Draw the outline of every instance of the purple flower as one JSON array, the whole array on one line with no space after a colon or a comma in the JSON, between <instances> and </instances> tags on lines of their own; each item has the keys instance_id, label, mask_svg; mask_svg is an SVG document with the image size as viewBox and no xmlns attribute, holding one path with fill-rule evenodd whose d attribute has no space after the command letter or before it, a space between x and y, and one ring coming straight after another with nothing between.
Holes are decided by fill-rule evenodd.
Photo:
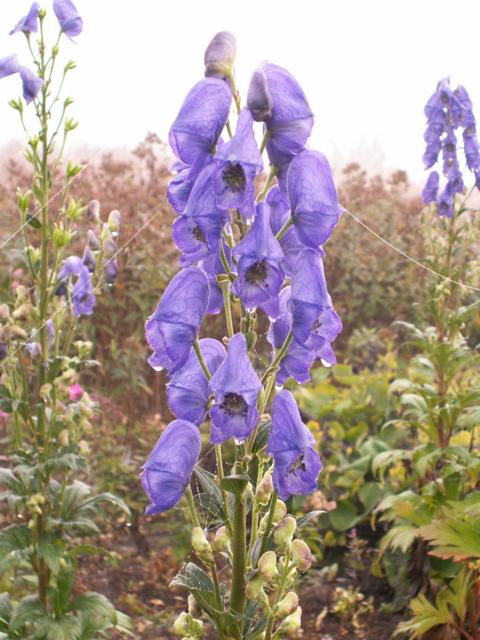
<instances>
[{"instance_id":1,"label":"purple flower","mask_svg":"<svg viewBox=\"0 0 480 640\"><path fill-rule=\"evenodd\" d=\"M286 354L280 362L276 380L277 384L284 384L290 377L300 383L307 383L310 379L310 375L309 371L315 360L315 355L306 347L293 338L289 346ZM266 338L275 349L279 349L284 343L292 326L292 317L290 301L291 293L291 287L287 286L280 292L280 313L277 319L272 322Z\"/></svg>"},{"instance_id":2,"label":"purple flower","mask_svg":"<svg viewBox=\"0 0 480 640\"><path fill-rule=\"evenodd\" d=\"M60 25L62 31L70 38L77 36L83 31L83 22L75 6L71 0L54 0L53 5L54 12Z\"/></svg>"},{"instance_id":3,"label":"purple flower","mask_svg":"<svg viewBox=\"0 0 480 640\"><path fill-rule=\"evenodd\" d=\"M267 194L266 201L270 208L270 225L275 236L288 221L291 215L289 202L283 194L278 186L274 186ZM282 264L284 271L290 276L296 259L299 253L305 248L303 243L299 239L297 230L294 226L290 226L279 241L284 257Z\"/></svg>"},{"instance_id":4,"label":"purple flower","mask_svg":"<svg viewBox=\"0 0 480 640\"><path fill-rule=\"evenodd\" d=\"M198 458L201 448L201 438L198 428L192 423L185 420L174 420L167 427L156 444L143 468L141 476L142 487L152 503L146 507L146 514L155 515L167 510L176 505L182 496L190 481L191 475Z\"/></svg>"},{"instance_id":5,"label":"purple flower","mask_svg":"<svg viewBox=\"0 0 480 640\"><path fill-rule=\"evenodd\" d=\"M325 243L331 235L339 219L341 211L338 201L331 168L325 156L319 152L309 151L303 151L294 158L290 164L287 175L287 190L291 207L292 217L300 239L308 247L316 248Z\"/></svg>"},{"instance_id":6,"label":"purple flower","mask_svg":"<svg viewBox=\"0 0 480 640\"><path fill-rule=\"evenodd\" d=\"M93 286L90 279L90 273L88 267L83 264L83 260L77 256L71 256L65 260L58 276L58 280L62 285L62 281L69 281L76 278L72 288L72 295L73 313L75 317L82 315L91 315L96 302Z\"/></svg>"},{"instance_id":7,"label":"purple flower","mask_svg":"<svg viewBox=\"0 0 480 640\"><path fill-rule=\"evenodd\" d=\"M228 118L232 96L228 85L221 80L214 78L206 78L197 83L188 94L171 128L169 135L169 142L176 156L184 163L190 166L199 158L212 154L215 146Z\"/></svg>"},{"instance_id":8,"label":"purple flower","mask_svg":"<svg viewBox=\"0 0 480 640\"><path fill-rule=\"evenodd\" d=\"M324 366L329 367L337 363L336 356L331 344L336 338L342 330L343 326L341 319L332 306L330 306L322 310L314 324L312 331L304 345L318 358L319 358Z\"/></svg>"},{"instance_id":9,"label":"purple flower","mask_svg":"<svg viewBox=\"0 0 480 640\"><path fill-rule=\"evenodd\" d=\"M23 96L28 105L36 97L44 82L29 69L21 66L15 53L0 60L0 79L16 73L20 74L22 80L23 92Z\"/></svg>"},{"instance_id":10,"label":"purple flower","mask_svg":"<svg viewBox=\"0 0 480 640\"><path fill-rule=\"evenodd\" d=\"M439 175L437 171L432 171L429 176L425 187L422 192L422 196L424 204L430 204L436 200L439 186Z\"/></svg>"},{"instance_id":11,"label":"purple flower","mask_svg":"<svg viewBox=\"0 0 480 640\"><path fill-rule=\"evenodd\" d=\"M209 286L207 276L199 269L192 266L177 273L167 287L154 313L150 316L145 325L146 339L154 352L148 359L150 366L156 370L167 368L171 374L178 370L186 362L195 339L198 335L199 329L207 308L209 293Z\"/></svg>"},{"instance_id":12,"label":"purple flower","mask_svg":"<svg viewBox=\"0 0 480 640\"><path fill-rule=\"evenodd\" d=\"M186 362L171 378L167 388L167 394L169 406L176 417L189 421L199 426L204 421L210 393L208 381L200 364L196 352L192 349ZM205 338L199 341L200 350L211 374L215 373L219 366L226 359L226 353L224 347L219 341L209 338Z\"/></svg>"},{"instance_id":13,"label":"purple flower","mask_svg":"<svg viewBox=\"0 0 480 640\"><path fill-rule=\"evenodd\" d=\"M234 35L227 31L221 31L215 35L209 44L204 54L205 72L205 77L214 77L222 79L229 75L232 71L236 55L236 40Z\"/></svg>"},{"instance_id":14,"label":"purple flower","mask_svg":"<svg viewBox=\"0 0 480 640\"><path fill-rule=\"evenodd\" d=\"M451 218L453 216L454 204L454 195L450 189L449 190L448 183L446 187L443 191L439 196L437 200L437 208L439 215L444 216Z\"/></svg>"},{"instance_id":15,"label":"purple flower","mask_svg":"<svg viewBox=\"0 0 480 640\"><path fill-rule=\"evenodd\" d=\"M274 399L272 405L272 421L267 450L267 454L271 455L274 459L273 483L281 499L286 500L292 495L305 495L317 489L317 479L322 466L319 456L315 449L315 441L311 433L301 420L297 405L290 392L283 390Z\"/></svg>"},{"instance_id":16,"label":"purple flower","mask_svg":"<svg viewBox=\"0 0 480 640\"><path fill-rule=\"evenodd\" d=\"M227 358L219 367L210 380L210 389L215 395L215 403L210 412L212 423L211 440L212 444L219 444L232 437L242 441L250 435L258 420L259 416L256 404L261 387L261 383L248 357L246 340L242 333L237 333L229 340Z\"/></svg>"},{"instance_id":17,"label":"purple flower","mask_svg":"<svg viewBox=\"0 0 480 640\"><path fill-rule=\"evenodd\" d=\"M238 208L243 209L249 198L253 207L254 195L254 180L256 175L262 171L264 165L254 136L252 115L248 109L243 109L239 116L235 134L230 141L220 146L214 158L219 167L215 187L218 207L222 209Z\"/></svg>"},{"instance_id":18,"label":"purple flower","mask_svg":"<svg viewBox=\"0 0 480 640\"><path fill-rule=\"evenodd\" d=\"M21 66L19 62L18 57L15 53L4 58L0 59L0 79L20 72Z\"/></svg>"},{"instance_id":19,"label":"purple flower","mask_svg":"<svg viewBox=\"0 0 480 640\"><path fill-rule=\"evenodd\" d=\"M311 249L306 249L298 256L292 276L291 303L293 321L292 326L294 336L301 344L305 344L319 319L321 313L332 306L331 300L327 287L321 254Z\"/></svg>"},{"instance_id":20,"label":"purple flower","mask_svg":"<svg viewBox=\"0 0 480 640\"><path fill-rule=\"evenodd\" d=\"M291 155L301 152L310 135L313 124L313 115L303 90L293 76L286 70L274 64L265 64L254 74L248 93L247 105L255 115L258 120L261 112L270 136L267 150L272 147L279 152ZM262 72L265 79L263 83Z\"/></svg>"},{"instance_id":21,"label":"purple flower","mask_svg":"<svg viewBox=\"0 0 480 640\"><path fill-rule=\"evenodd\" d=\"M29 11L26 16L22 17L13 29L11 30L10 35L14 34L21 31L26 34L36 33L38 29L38 16L40 7L38 3L34 2L31 6Z\"/></svg>"},{"instance_id":22,"label":"purple flower","mask_svg":"<svg viewBox=\"0 0 480 640\"><path fill-rule=\"evenodd\" d=\"M468 168L472 171L474 171L480 168L480 152L478 140L474 137L470 136L464 136L464 151L467 164Z\"/></svg>"},{"instance_id":23,"label":"purple flower","mask_svg":"<svg viewBox=\"0 0 480 640\"><path fill-rule=\"evenodd\" d=\"M270 226L270 212L268 204L262 202L257 205L255 218L252 227L245 236L236 246L233 252L233 256L237 259L238 277L233 284L232 289L240 298L248 310L259 307L272 317L276 317L278 313L278 295L284 279L284 274L281 266L284 256L280 244L275 238Z\"/></svg>"}]
</instances>

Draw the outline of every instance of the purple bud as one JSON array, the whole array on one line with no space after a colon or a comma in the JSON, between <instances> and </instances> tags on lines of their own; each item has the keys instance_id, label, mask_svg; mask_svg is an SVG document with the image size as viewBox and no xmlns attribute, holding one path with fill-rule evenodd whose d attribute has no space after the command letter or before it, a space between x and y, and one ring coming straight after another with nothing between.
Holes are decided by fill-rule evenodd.
<instances>
[{"instance_id":1,"label":"purple bud","mask_svg":"<svg viewBox=\"0 0 480 640\"><path fill-rule=\"evenodd\" d=\"M422 192L422 197L425 204L430 204L436 200L439 186L439 176L438 172L434 171L430 173L428 179L424 189Z\"/></svg>"},{"instance_id":2,"label":"purple bud","mask_svg":"<svg viewBox=\"0 0 480 640\"><path fill-rule=\"evenodd\" d=\"M236 56L236 41L234 35L227 31L221 31L215 35L209 44L204 54L205 70L205 76L210 77L223 78L231 74Z\"/></svg>"},{"instance_id":3,"label":"purple bud","mask_svg":"<svg viewBox=\"0 0 480 640\"><path fill-rule=\"evenodd\" d=\"M269 92L265 72L260 68L253 73L248 90L247 101L247 106L256 122L265 122L271 117L272 111L272 99Z\"/></svg>"},{"instance_id":4,"label":"purple bud","mask_svg":"<svg viewBox=\"0 0 480 640\"><path fill-rule=\"evenodd\" d=\"M23 96L27 104L36 98L40 90L43 85L43 80L36 76L35 73L26 67L21 67L19 72L22 80L23 88Z\"/></svg>"},{"instance_id":5,"label":"purple bud","mask_svg":"<svg viewBox=\"0 0 480 640\"><path fill-rule=\"evenodd\" d=\"M73 38L81 33L83 28L83 22L75 6L71 0L54 0L53 5L54 11L60 25L61 29L69 38Z\"/></svg>"}]
</instances>

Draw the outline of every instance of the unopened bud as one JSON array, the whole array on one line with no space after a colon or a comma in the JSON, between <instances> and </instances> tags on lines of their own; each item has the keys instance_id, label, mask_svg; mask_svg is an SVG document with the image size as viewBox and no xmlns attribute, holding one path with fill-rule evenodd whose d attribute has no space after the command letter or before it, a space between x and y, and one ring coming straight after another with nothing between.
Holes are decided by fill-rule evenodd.
<instances>
[{"instance_id":1,"label":"unopened bud","mask_svg":"<svg viewBox=\"0 0 480 640\"><path fill-rule=\"evenodd\" d=\"M188 604L188 613L193 617L200 616L201 614L201 610L195 597L191 594L190 593L187 600Z\"/></svg>"},{"instance_id":2,"label":"unopened bud","mask_svg":"<svg viewBox=\"0 0 480 640\"><path fill-rule=\"evenodd\" d=\"M212 550L210 545L208 541L202 528L197 526L193 528L192 533L191 540L193 549L198 553L201 558L203 556L211 559L212 555Z\"/></svg>"},{"instance_id":3,"label":"unopened bud","mask_svg":"<svg viewBox=\"0 0 480 640\"><path fill-rule=\"evenodd\" d=\"M274 523L278 523L287 513L287 508L285 503L281 500L277 500L274 511L274 515L273 520Z\"/></svg>"},{"instance_id":4,"label":"unopened bud","mask_svg":"<svg viewBox=\"0 0 480 640\"><path fill-rule=\"evenodd\" d=\"M287 545L291 542L296 529L296 521L294 517L290 516L286 516L277 526L274 532L274 543L280 546L283 545Z\"/></svg>"},{"instance_id":5,"label":"unopened bud","mask_svg":"<svg viewBox=\"0 0 480 640\"><path fill-rule=\"evenodd\" d=\"M259 598L263 592L264 583L261 577L257 575L246 583L246 595L249 600L255 600Z\"/></svg>"},{"instance_id":6,"label":"unopened bud","mask_svg":"<svg viewBox=\"0 0 480 640\"><path fill-rule=\"evenodd\" d=\"M87 215L88 220L92 221L93 222L98 222L100 218L100 204L98 200L93 200L88 204L86 213Z\"/></svg>"},{"instance_id":7,"label":"unopened bud","mask_svg":"<svg viewBox=\"0 0 480 640\"><path fill-rule=\"evenodd\" d=\"M266 551L259 559L257 564L259 571L260 575L265 582L269 583L278 576L277 564L277 560L276 555L274 551Z\"/></svg>"},{"instance_id":8,"label":"unopened bud","mask_svg":"<svg viewBox=\"0 0 480 640\"><path fill-rule=\"evenodd\" d=\"M119 211L117 210L112 210L109 215L108 218L108 225L112 233L118 233L120 227L121 221L121 215Z\"/></svg>"},{"instance_id":9,"label":"unopened bud","mask_svg":"<svg viewBox=\"0 0 480 640\"><path fill-rule=\"evenodd\" d=\"M27 334L22 328L15 325L10 328L10 330L12 337L18 338L23 340L27 338Z\"/></svg>"},{"instance_id":10,"label":"unopened bud","mask_svg":"<svg viewBox=\"0 0 480 640\"><path fill-rule=\"evenodd\" d=\"M176 619L173 624L173 630L176 635L183 636L189 633L189 614L186 612L181 612Z\"/></svg>"},{"instance_id":11,"label":"unopened bud","mask_svg":"<svg viewBox=\"0 0 480 640\"><path fill-rule=\"evenodd\" d=\"M8 321L10 314L9 308L7 304L1 304L0 307L0 322L4 322L4 323Z\"/></svg>"},{"instance_id":12,"label":"unopened bud","mask_svg":"<svg viewBox=\"0 0 480 640\"><path fill-rule=\"evenodd\" d=\"M12 316L15 320L26 320L28 316L32 309L32 305L28 302L21 305L16 309L13 311Z\"/></svg>"},{"instance_id":13,"label":"unopened bud","mask_svg":"<svg viewBox=\"0 0 480 640\"><path fill-rule=\"evenodd\" d=\"M89 445L85 440L81 440L78 444L80 453L81 455L86 456L90 453L90 449Z\"/></svg>"},{"instance_id":14,"label":"unopened bud","mask_svg":"<svg viewBox=\"0 0 480 640\"><path fill-rule=\"evenodd\" d=\"M290 590L278 604L276 614L280 618L285 618L296 611L300 602L296 593Z\"/></svg>"},{"instance_id":15,"label":"unopened bud","mask_svg":"<svg viewBox=\"0 0 480 640\"><path fill-rule=\"evenodd\" d=\"M231 549L230 540L225 526L221 526L216 532L213 542L213 549L217 552L222 552L231 553Z\"/></svg>"},{"instance_id":16,"label":"unopened bud","mask_svg":"<svg viewBox=\"0 0 480 640\"><path fill-rule=\"evenodd\" d=\"M221 31L215 35L209 44L204 54L205 70L205 76L210 77L223 78L232 74L236 53L236 41L234 35L227 31Z\"/></svg>"},{"instance_id":17,"label":"unopened bud","mask_svg":"<svg viewBox=\"0 0 480 640\"><path fill-rule=\"evenodd\" d=\"M257 487L255 494L255 498L258 504L265 506L267 505L270 499L271 495L273 491L273 486L272 475L269 473L264 476L262 480Z\"/></svg>"},{"instance_id":18,"label":"unopened bud","mask_svg":"<svg viewBox=\"0 0 480 640\"><path fill-rule=\"evenodd\" d=\"M307 571L310 567L313 561L313 556L309 547L303 540L297 538L292 541L291 547L292 557L293 561L301 572Z\"/></svg>"},{"instance_id":19,"label":"unopened bud","mask_svg":"<svg viewBox=\"0 0 480 640\"><path fill-rule=\"evenodd\" d=\"M283 633L288 635L292 635L298 631L301 627L301 619L302 611L301 607L297 607L297 609L285 619L280 628Z\"/></svg>"},{"instance_id":20,"label":"unopened bud","mask_svg":"<svg viewBox=\"0 0 480 640\"><path fill-rule=\"evenodd\" d=\"M63 430L59 432L58 439L59 444L63 447L67 447L69 444L69 433L67 429L63 429Z\"/></svg>"},{"instance_id":21,"label":"unopened bud","mask_svg":"<svg viewBox=\"0 0 480 640\"><path fill-rule=\"evenodd\" d=\"M52 389L52 384L48 383L43 385L42 385L39 390L39 394L42 399L46 399L49 396Z\"/></svg>"}]
</instances>

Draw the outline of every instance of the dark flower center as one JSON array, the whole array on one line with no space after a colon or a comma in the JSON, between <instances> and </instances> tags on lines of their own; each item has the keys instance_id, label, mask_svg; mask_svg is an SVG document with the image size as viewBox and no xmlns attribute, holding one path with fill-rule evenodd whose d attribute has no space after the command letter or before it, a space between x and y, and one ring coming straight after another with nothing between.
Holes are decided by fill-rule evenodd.
<instances>
[{"instance_id":1,"label":"dark flower center","mask_svg":"<svg viewBox=\"0 0 480 640\"><path fill-rule=\"evenodd\" d=\"M79 302L83 302L87 301L88 297L88 292L83 292L78 296L78 300Z\"/></svg>"},{"instance_id":2,"label":"dark flower center","mask_svg":"<svg viewBox=\"0 0 480 640\"><path fill-rule=\"evenodd\" d=\"M288 473L296 474L298 470L305 472L307 471L306 465L304 457L304 453L302 452L290 466L288 470Z\"/></svg>"},{"instance_id":3,"label":"dark flower center","mask_svg":"<svg viewBox=\"0 0 480 640\"><path fill-rule=\"evenodd\" d=\"M200 227L197 224L192 230L192 234L195 239L201 242L206 243L206 240L203 232Z\"/></svg>"},{"instance_id":4,"label":"dark flower center","mask_svg":"<svg viewBox=\"0 0 480 640\"><path fill-rule=\"evenodd\" d=\"M246 272L245 277L246 281L250 284L257 284L264 281L267 276L267 267L264 259L251 265Z\"/></svg>"},{"instance_id":5,"label":"dark flower center","mask_svg":"<svg viewBox=\"0 0 480 640\"><path fill-rule=\"evenodd\" d=\"M447 152L450 153L454 152L455 150L455 145L451 142L447 142L445 147Z\"/></svg>"},{"instance_id":6,"label":"dark flower center","mask_svg":"<svg viewBox=\"0 0 480 640\"><path fill-rule=\"evenodd\" d=\"M228 167L224 170L223 175L223 179L228 186L232 192L239 192L245 190L246 180L245 175L243 169L241 165L237 163L236 164L230 163Z\"/></svg>"},{"instance_id":7,"label":"dark flower center","mask_svg":"<svg viewBox=\"0 0 480 640\"><path fill-rule=\"evenodd\" d=\"M248 411L248 406L244 399L241 395L231 392L225 394L222 404L221 403L220 408L224 411L230 416L237 415L241 415L245 416Z\"/></svg>"}]
</instances>

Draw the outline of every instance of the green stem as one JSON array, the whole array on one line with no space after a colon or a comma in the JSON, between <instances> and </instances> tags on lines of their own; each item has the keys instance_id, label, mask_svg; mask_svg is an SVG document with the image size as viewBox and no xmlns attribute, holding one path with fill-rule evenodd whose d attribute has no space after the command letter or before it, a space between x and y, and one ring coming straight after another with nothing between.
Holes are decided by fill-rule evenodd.
<instances>
[{"instance_id":1,"label":"green stem","mask_svg":"<svg viewBox=\"0 0 480 640\"><path fill-rule=\"evenodd\" d=\"M230 295L229 282L228 280L224 280L219 284L222 290L224 305L225 318L227 326L228 337L232 338L234 334Z\"/></svg>"},{"instance_id":2,"label":"green stem","mask_svg":"<svg viewBox=\"0 0 480 640\"><path fill-rule=\"evenodd\" d=\"M199 362L204 373L208 381L209 380L211 379L211 374L205 361L201 352L198 340L199 339L195 339L193 346Z\"/></svg>"},{"instance_id":3,"label":"green stem","mask_svg":"<svg viewBox=\"0 0 480 640\"><path fill-rule=\"evenodd\" d=\"M225 523L229 536L232 537L233 533L228 502L227 494L225 490L221 489L223 505L224 512L225 518ZM215 445L215 452L217 472L220 484L224 477L224 473L222 451L221 445Z\"/></svg>"},{"instance_id":4,"label":"green stem","mask_svg":"<svg viewBox=\"0 0 480 640\"><path fill-rule=\"evenodd\" d=\"M272 640L272 635L275 618L275 604L276 606L282 597L285 587L286 582L290 569L289 562L290 564L290 552L287 552L284 559L284 565L282 575L281 582L277 591L274 602L274 606L271 607L271 611L269 615L268 620L265 637L265 640ZM276 637L276 633L273 637Z\"/></svg>"},{"instance_id":5,"label":"green stem","mask_svg":"<svg viewBox=\"0 0 480 640\"><path fill-rule=\"evenodd\" d=\"M266 181L261 191L258 195L256 199L256 203L263 201L267 194L273 181L278 173L278 169L275 165L271 165L269 173Z\"/></svg>"},{"instance_id":6,"label":"green stem","mask_svg":"<svg viewBox=\"0 0 480 640\"><path fill-rule=\"evenodd\" d=\"M281 347L277 352L273 362L267 369L264 373L261 380L263 385L270 376L276 372L278 365L285 355L291 342L293 338L293 333L291 329Z\"/></svg>"},{"instance_id":7,"label":"green stem","mask_svg":"<svg viewBox=\"0 0 480 640\"><path fill-rule=\"evenodd\" d=\"M285 234L290 227L294 224L294 221L292 217L290 217L277 233L275 236L276 240L280 240Z\"/></svg>"},{"instance_id":8,"label":"green stem","mask_svg":"<svg viewBox=\"0 0 480 640\"><path fill-rule=\"evenodd\" d=\"M266 550L267 545L269 536L272 528L276 504L278 499L278 495L276 491L274 491L271 498L268 517L267 522L265 529L259 554L259 559Z\"/></svg>"},{"instance_id":9,"label":"green stem","mask_svg":"<svg viewBox=\"0 0 480 640\"><path fill-rule=\"evenodd\" d=\"M243 621L246 599L246 595L245 591L246 585L245 579L246 565L246 514L245 495L243 491L235 494L234 521L233 528L232 551L232 579L230 599L230 607L234 615L238 617L237 625L241 636L243 627Z\"/></svg>"},{"instance_id":10,"label":"green stem","mask_svg":"<svg viewBox=\"0 0 480 640\"><path fill-rule=\"evenodd\" d=\"M266 130L263 137L260 147L260 153L261 155L264 151L266 147L268 140L270 137L269 131L267 130Z\"/></svg>"}]
</instances>

